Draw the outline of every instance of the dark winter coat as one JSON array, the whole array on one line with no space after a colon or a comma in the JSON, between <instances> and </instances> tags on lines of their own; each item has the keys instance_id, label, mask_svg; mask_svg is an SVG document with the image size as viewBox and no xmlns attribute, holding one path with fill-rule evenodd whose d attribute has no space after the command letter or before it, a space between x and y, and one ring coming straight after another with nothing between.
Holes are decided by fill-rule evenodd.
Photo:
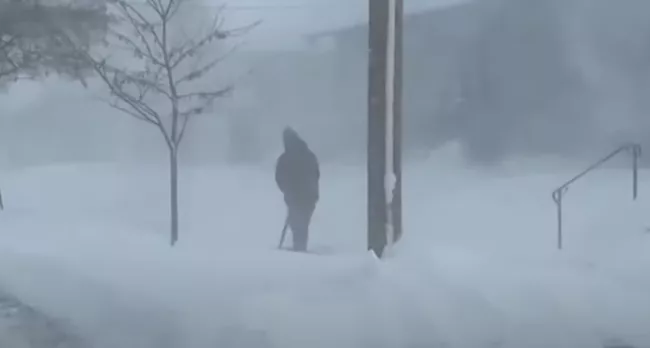
<instances>
[{"instance_id":1,"label":"dark winter coat","mask_svg":"<svg viewBox=\"0 0 650 348\"><path fill-rule=\"evenodd\" d=\"M283 141L285 150L277 161L275 177L277 185L284 195L285 201L289 207L304 206L310 206L315 205L319 198L319 182L320 176L319 163L316 156L309 148L305 141L291 128L286 128L283 133Z\"/></svg>"}]
</instances>

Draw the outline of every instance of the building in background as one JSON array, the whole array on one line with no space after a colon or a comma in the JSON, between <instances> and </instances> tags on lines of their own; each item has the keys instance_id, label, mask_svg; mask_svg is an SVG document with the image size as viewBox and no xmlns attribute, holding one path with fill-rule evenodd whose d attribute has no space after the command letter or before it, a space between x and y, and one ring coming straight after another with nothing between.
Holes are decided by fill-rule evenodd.
<instances>
[{"instance_id":1,"label":"building in background","mask_svg":"<svg viewBox=\"0 0 650 348\"><path fill-rule=\"evenodd\" d=\"M454 125L452 121L462 99L462 82L459 77L467 67L468 59L482 24L481 7L473 2L457 2L450 5L405 14L404 22L403 85L403 102L405 145L408 149L434 147L450 139ZM367 115L367 86L368 56L367 52L368 30L367 22L311 35L306 38L316 48L328 41L330 60L336 73L332 85L340 87L333 90L337 94L331 97L348 109L338 111L344 113L346 119L354 119L354 134L365 135L365 126Z\"/></svg>"},{"instance_id":2,"label":"building in background","mask_svg":"<svg viewBox=\"0 0 650 348\"><path fill-rule=\"evenodd\" d=\"M412 11L404 17L404 145L408 155L428 152L452 140L459 140L468 158L489 163L506 157L546 154L597 156L621 142L650 139L650 120L646 115L650 105L650 45L650 1L626 0L615 6L608 0L522 0L483 0ZM191 121L181 149L181 161L188 164L251 163L274 160L282 149L281 130L291 125L303 135L322 161L362 161L366 154L368 23L359 23L305 36L305 46L259 50L239 50L220 63L206 89L231 83L236 87L232 95L218 100L213 109ZM65 82L48 80L39 99L14 116L2 118L2 161L8 163L49 161L102 160L166 163L165 144L155 128L124 115L92 97L104 95Z\"/></svg>"},{"instance_id":3,"label":"building in background","mask_svg":"<svg viewBox=\"0 0 650 348\"><path fill-rule=\"evenodd\" d=\"M645 38L650 34L648 4L638 0L631 0L615 5L605 0L590 1L591 7L578 0L492 0L467 2L406 14L404 20L404 68L403 101L405 144L407 152L427 151L453 139L460 141L467 156L476 161L490 163L508 156L531 156L545 154L570 156L593 155L613 146L623 139L639 138L632 129L649 124L637 115L647 113L647 101L638 94L647 91L650 62ZM367 66L367 22L308 36L313 49L328 47L333 96L329 96L351 127L345 138L365 134Z\"/></svg>"}]
</instances>

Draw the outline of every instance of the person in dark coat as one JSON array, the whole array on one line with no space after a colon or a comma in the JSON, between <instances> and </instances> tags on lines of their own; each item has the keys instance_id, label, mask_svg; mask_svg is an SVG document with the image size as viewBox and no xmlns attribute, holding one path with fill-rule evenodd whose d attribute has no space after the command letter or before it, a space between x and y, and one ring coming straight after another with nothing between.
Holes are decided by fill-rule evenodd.
<instances>
[{"instance_id":1,"label":"person in dark coat","mask_svg":"<svg viewBox=\"0 0 650 348\"><path fill-rule=\"evenodd\" d=\"M291 229L293 238L293 249L297 251L306 251L308 242L309 225L319 197L319 186L320 172L318 159L305 142L294 129L287 127L283 132L284 151L277 160L275 179L279 188L284 195L284 199L288 209L288 224Z\"/></svg>"}]
</instances>

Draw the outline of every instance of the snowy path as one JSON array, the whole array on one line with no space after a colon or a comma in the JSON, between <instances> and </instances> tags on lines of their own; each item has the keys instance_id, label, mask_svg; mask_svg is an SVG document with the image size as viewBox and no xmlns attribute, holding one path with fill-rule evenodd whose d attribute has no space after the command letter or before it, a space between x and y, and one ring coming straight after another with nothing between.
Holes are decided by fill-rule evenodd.
<instances>
[{"instance_id":1,"label":"snowy path","mask_svg":"<svg viewBox=\"0 0 650 348\"><path fill-rule=\"evenodd\" d=\"M24 305L22 313L32 313L28 316L21 315L20 328L30 324L39 329L42 322L51 323L60 323L62 317L70 326L48 326L54 329L51 333L61 335L72 330L78 334L78 340L64 341L72 348L81 347L104 348L121 347L119 348L179 347L174 338L177 328L168 321L174 318L165 313L163 304L151 304L146 297L141 296L126 298L129 294L115 289L112 284L105 283L96 277L68 266L64 260L57 261L40 255L11 251L0 247L0 275L0 284L5 285L9 292L19 294L21 299L39 310L37 312ZM45 344L43 348L59 347ZM69 348L66 344L60 348ZM14 300L10 304L19 303Z\"/></svg>"},{"instance_id":2,"label":"snowy path","mask_svg":"<svg viewBox=\"0 0 650 348\"><path fill-rule=\"evenodd\" d=\"M410 348L553 348L601 347L613 339L642 348L650 348L650 234L644 233L648 200L629 203L629 173L606 173L572 190L566 205L566 250L555 251L554 208L548 192L567 174L501 178L462 172L438 173L434 181L426 167L409 173L405 205L406 238L398 245L395 257L379 263L365 253L364 178L351 168L325 168L324 178L337 178L327 183L314 221L313 244L331 247L337 253L320 256L274 251L284 214L270 175L252 170L225 172L210 170L184 170L182 213L183 234L179 246L167 247L166 201L165 178L149 173L124 173L121 168L91 167L37 169L5 177L5 210L0 215L0 288L51 318L65 318L66 326L97 348L269 348L273 347ZM650 191L647 179L642 184L641 198ZM1 325L20 323L21 315Z\"/></svg>"},{"instance_id":3,"label":"snowy path","mask_svg":"<svg viewBox=\"0 0 650 348\"><path fill-rule=\"evenodd\" d=\"M90 347L81 338L72 332L72 328L62 322L49 317L31 307L24 304L15 298L10 296L5 293L0 293L0 347L17 348L85 348Z\"/></svg>"}]
</instances>

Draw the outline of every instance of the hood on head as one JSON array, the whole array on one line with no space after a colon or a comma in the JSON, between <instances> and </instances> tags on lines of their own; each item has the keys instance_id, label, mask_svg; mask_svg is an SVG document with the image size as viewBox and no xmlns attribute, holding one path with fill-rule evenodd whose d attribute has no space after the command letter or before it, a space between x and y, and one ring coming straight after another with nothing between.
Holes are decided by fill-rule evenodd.
<instances>
[{"instance_id":1,"label":"hood on head","mask_svg":"<svg viewBox=\"0 0 650 348\"><path fill-rule=\"evenodd\" d=\"M306 143L301 138L295 130L290 127L286 127L283 132L283 142L285 150L289 151L293 149L298 149L304 147L306 147Z\"/></svg>"}]
</instances>

